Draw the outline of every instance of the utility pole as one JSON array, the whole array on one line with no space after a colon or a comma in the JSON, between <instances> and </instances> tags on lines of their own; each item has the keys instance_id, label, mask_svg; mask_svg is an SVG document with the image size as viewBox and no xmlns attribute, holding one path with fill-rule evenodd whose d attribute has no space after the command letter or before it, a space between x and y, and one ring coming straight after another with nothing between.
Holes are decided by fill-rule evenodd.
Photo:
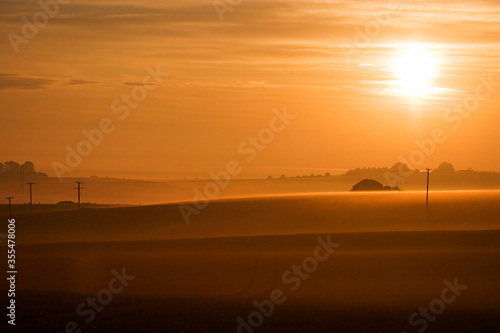
<instances>
[{"instance_id":1,"label":"utility pole","mask_svg":"<svg viewBox=\"0 0 500 333\"><path fill-rule=\"evenodd\" d=\"M11 204L11 200L15 197L9 197L11 196L5 198L9 200L9 215L12 220L12 213Z\"/></svg>"},{"instance_id":2,"label":"utility pole","mask_svg":"<svg viewBox=\"0 0 500 333\"><path fill-rule=\"evenodd\" d=\"M428 168L426 169L427 173L427 183L426 200L426 207L428 211L429 195L429 183L430 173L431 169Z\"/></svg>"},{"instance_id":3,"label":"utility pole","mask_svg":"<svg viewBox=\"0 0 500 333\"><path fill-rule=\"evenodd\" d=\"M33 212L32 207L32 185L37 184L33 182L28 182L27 184L29 185L30 197L30 213L32 213Z\"/></svg>"},{"instance_id":4,"label":"utility pole","mask_svg":"<svg viewBox=\"0 0 500 333\"><path fill-rule=\"evenodd\" d=\"M80 185L84 183L80 181L77 181L76 184L77 184L77 188L74 188L78 190L78 210L80 210L80 200L81 196L80 193L81 189L84 189Z\"/></svg>"}]
</instances>

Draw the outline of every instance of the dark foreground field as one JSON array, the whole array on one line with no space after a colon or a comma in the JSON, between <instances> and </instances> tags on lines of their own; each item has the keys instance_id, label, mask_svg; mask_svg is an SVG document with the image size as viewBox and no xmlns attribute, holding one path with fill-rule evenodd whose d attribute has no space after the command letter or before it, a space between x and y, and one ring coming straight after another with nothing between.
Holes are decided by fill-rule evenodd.
<instances>
[{"instance_id":1,"label":"dark foreground field","mask_svg":"<svg viewBox=\"0 0 500 333\"><path fill-rule=\"evenodd\" d=\"M194 299L121 297L117 299L91 324L84 324L79 327L84 332L236 332L236 316L256 310L245 301L229 301L222 299ZM345 308L336 307L329 304L313 303L283 304L256 332L374 332L378 333L399 332L406 328L410 332L418 332L405 323L405 318L416 309L393 306L384 308L355 307ZM78 320L72 307L83 300L84 296L60 293L23 293L18 299L25 304L19 312L19 322L16 332L63 332L65 322L70 318ZM425 332L440 332L453 333L462 332L475 333L479 332L496 333L500 324L500 311L494 308L490 309L458 308L448 308L435 322L430 324Z\"/></svg>"},{"instance_id":2,"label":"dark foreground field","mask_svg":"<svg viewBox=\"0 0 500 333\"><path fill-rule=\"evenodd\" d=\"M500 248L499 193L435 194L430 221L421 210L420 193L318 196L230 200L212 203L189 226L182 222L176 205L103 209L78 212L52 212L18 217L17 324L15 330L19 332L65 332L79 332L178 332L420 332L498 332L500 327ZM93 298L98 299L94 311L89 303Z\"/></svg>"}]
</instances>

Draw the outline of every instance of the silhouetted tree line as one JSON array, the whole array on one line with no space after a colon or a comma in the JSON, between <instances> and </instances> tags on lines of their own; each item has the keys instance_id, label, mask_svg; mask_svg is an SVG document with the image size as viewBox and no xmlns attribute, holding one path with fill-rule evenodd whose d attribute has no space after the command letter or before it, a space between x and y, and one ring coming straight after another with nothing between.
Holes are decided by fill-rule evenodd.
<instances>
[{"instance_id":1,"label":"silhouetted tree line","mask_svg":"<svg viewBox=\"0 0 500 333\"><path fill-rule=\"evenodd\" d=\"M44 173L40 172L36 172L34 164L32 162L28 161L22 164L12 161L8 161L4 163L0 163L0 180L7 181L24 181L35 180L41 178L45 178L49 176Z\"/></svg>"},{"instance_id":2,"label":"silhouetted tree line","mask_svg":"<svg viewBox=\"0 0 500 333\"><path fill-rule=\"evenodd\" d=\"M404 163L399 162L395 164L390 168L385 167L377 168L358 168L349 170L345 175L373 174L389 172L396 172L396 173L400 170L405 172L411 170L408 165ZM442 162L435 171L451 172L455 172L454 166L450 163L446 162ZM474 171L470 167L467 171ZM419 171L416 168L415 171Z\"/></svg>"},{"instance_id":3,"label":"silhouetted tree line","mask_svg":"<svg viewBox=\"0 0 500 333\"><path fill-rule=\"evenodd\" d=\"M399 173L401 171L406 172L411 170L408 165L404 163L398 162L389 168L385 167L378 167L358 168L347 171L344 175L348 176L357 175L382 174L389 172ZM281 175L278 179L297 178L304 178L325 177L329 177L332 175L328 172L323 175L319 174L302 175L292 176ZM446 162L442 162L435 171L450 172L454 172L456 171L454 167L451 163ZM268 180L272 180L273 178L270 174L267 178ZM470 168L464 171L471 172L475 172ZM418 169L413 170L418 172Z\"/></svg>"}]
</instances>

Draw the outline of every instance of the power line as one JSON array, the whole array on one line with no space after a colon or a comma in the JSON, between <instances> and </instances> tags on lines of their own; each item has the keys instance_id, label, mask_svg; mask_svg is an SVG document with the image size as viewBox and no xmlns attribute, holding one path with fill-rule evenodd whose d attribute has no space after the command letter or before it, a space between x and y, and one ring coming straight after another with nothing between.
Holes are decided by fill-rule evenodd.
<instances>
[{"instance_id":1,"label":"power line","mask_svg":"<svg viewBox=\"0 0 500 333\"><path fill-rule=\"evenodd\" d=\"M429 195L429 183L430 173L431 169L427 168L426 170L427 174L427 182L426 199L426 207L428 211Z\"/></svg>"},{"instance_id":2,"label":"power line","mask_svg":"<svg viewBox=\"0 0 500 333\"><path fill-rule=\"evenodd\" d=\"M78 188L74 188L78 190L78 210L80 210L80 203L81 193L80 195L81 189L82 189L81 184L85 183L81 181L76 181L77 187Z\"/></svg>"},{"instance_id":3,"label":"power line","mask_svg":"<svg viewBox=\"0 0 500 333\"><path fill-rule=\"evenodd\" d=\"M32 185L37 184L33 182L28 182L27 184L29 185L29 189L30 203L30 213L34 212L32 210Z\"/></svg>"},{"instance_id":4,"label":"power line","mask_svg":"<svg viewBox=\"0 0 500 333\"><path fill-rule=\"evenodd\" d=\"M7 200L8 198L9 204L9 215L12 220L12 215L11 200L15 197L10 196L9 197L5 197Z\"/></svg>"}]
</instances>

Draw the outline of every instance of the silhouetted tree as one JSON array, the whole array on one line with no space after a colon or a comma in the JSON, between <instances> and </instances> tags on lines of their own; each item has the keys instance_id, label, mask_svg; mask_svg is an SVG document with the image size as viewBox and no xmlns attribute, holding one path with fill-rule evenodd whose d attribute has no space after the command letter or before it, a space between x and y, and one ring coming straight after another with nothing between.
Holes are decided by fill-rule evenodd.
<instances>
[{"instance_id":1,"label":"silhouetted tree","mask_svg":"<svg viewBox=\"0 0 500 333\"><path fill-rule=\"evenodd\" d=\"M36 174L34 165L32 162L28 161L27 161L21 166L24 168L24 172L26 176L33 176Z\"/></svg>"},{"instance_id":2,"label":"silhouetted tree","mask_svg":"<svg viewBox=\"0 0 500 333\"><path fill-rule=\"evenodd\" d=\"M397 172L401 171L405 172L410 171L410 169L407 164L400 162L396 162L390 169L390 171Z\"/></svg>"},{"instance_id":3,"label":"silhouetted tree","mask_svg":"<svg viewBox=\"0 0 500 333\"><path fill-rule=\"evenodd\" d=\"M446 162L442 162L438 167L437 170L442 171L455 171L455 169L451 163Z\"/></svg>"},{"instance_id":4,"label":"silhouetted tree","mask_svg":"<svg viewBox=\"0 0 500 333\"><path fill-rule=\"evenodd\" d=\"M7 161L9 162L5 162L4 173L5 174L9 176L13 176L18 177L20 173L20 167L21 167L19 163L12 161Z\"/></svg>"},{"instance_id":5,"label":"silhouetted tree","mask_svg":"<svg viewBox=\"0 0 500 333\"><path fill-rule=\"evenodd\" d=\"M375 180L371 179L363 179L352 187L351 191L382 191L399 190L399 187L384 186L383 184Z\"/></svg>"},{"instance_id":6,"label":"silhouetted tree","mask_svg":"<svg viewBox=\"0 0 500 333\"><path fill-rule=\"evenodd\" d=\"M383 190L384 185L375 180L371 179L363 179L352 187L351 191L378 191Z\"/></svg>"}]
</instances>

